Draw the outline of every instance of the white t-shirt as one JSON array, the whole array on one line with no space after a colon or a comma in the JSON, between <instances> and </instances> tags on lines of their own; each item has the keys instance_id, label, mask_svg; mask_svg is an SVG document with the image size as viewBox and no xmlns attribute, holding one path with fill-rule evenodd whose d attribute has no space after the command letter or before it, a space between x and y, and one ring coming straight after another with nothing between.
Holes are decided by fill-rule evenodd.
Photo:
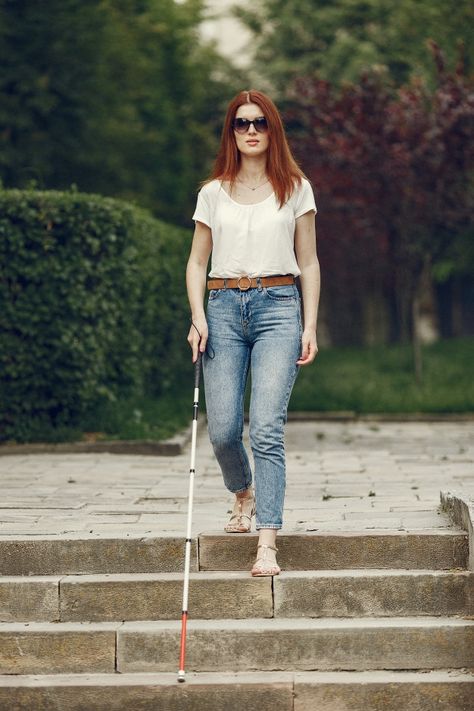
<instances>
[{"instance_id":1,"label":"white t-shirt","mask_svg":"<svg viewBox=\"0 0 474 711\"><path fill-rule=\"evenodd\" d=\"M313 191L309 181L303 178L300 186L296 188L287 202L279 210L279 203L274 193L258 204L241 204L232 199L222 187L222 182L216 178L202 187L198 195L196 208L192 219L203 223L210 227L212 234L212 252L210 277L232 278L247 275L251 277L290 274L297 276L301 273L297 263L294 248L295 219L309 211L317 212Z\"/></svg>"}]
</instances>

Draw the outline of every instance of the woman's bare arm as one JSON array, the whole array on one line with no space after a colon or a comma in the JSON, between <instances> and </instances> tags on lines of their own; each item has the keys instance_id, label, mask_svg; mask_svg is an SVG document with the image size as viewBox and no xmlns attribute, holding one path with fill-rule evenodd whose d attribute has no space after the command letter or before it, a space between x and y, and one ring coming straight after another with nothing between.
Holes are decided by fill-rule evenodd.
<instances>
[{"instance_id":1,"label":"woman's bare arm","mask_svg":"<svg viewBox=\"0 0 474 711\"><path fill-rule=\"evenodd\" d=\"M208 330L204 307L204 296L206 284L207 267L212 248L212 237L210 228L197 220L195 228L191 249L186 268L186 281L188 298L191 310L191 317L196 329L191 325L187 339L192 349L192 361L196 361L198 354L198 348L201 352L205 351L208 335ZM201 335L200 340L196 327Z\"/></svg>"},{"instance_id":2,"label":"woman's bare arm","mask_svg":"<svg viewBox=\"0 0 474 711\"><path fill-rule=\"evenodd\" d=\"M310 211L296 219L295 240L295 250L297 262L301 272L300 276L303 302L303 317L304 327L302 339L302 349L301 358L297 361L297 365L307 365L313 361L318 351L316 336L317 317L320 293L320 268L316 248L316 234L314 213Z\"/></svg>"}]
</instances>

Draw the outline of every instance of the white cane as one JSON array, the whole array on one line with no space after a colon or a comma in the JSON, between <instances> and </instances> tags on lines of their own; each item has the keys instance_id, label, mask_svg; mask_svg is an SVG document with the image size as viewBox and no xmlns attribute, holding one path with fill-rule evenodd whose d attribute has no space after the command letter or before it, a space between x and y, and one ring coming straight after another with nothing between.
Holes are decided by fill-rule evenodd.
<instances>
[{"instance_id":1,"label":"white cane","mask_svg":"<svg viewBox=\"0 0 474 711\"><path fill-rule=\"evenodd\" d=\"M178 681L185 682L185 658L186 636L186 628L188 613L188 603L189 575L192 539L191 536L194 481L195 469L195 460L197 427L199 396L199 389L200 371L202 354L199 350L195 365L193 415L192 427L191 456L189 478L188 508L185 553L185 563L183 592L182 615L181 636Z\"/></svg>"}]
</instances>

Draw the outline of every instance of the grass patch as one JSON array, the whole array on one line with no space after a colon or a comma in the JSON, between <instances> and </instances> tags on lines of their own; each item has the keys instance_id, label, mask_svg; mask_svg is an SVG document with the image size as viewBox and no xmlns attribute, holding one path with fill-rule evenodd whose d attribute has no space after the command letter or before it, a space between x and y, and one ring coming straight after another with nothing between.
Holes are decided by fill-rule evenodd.
<instances>
[{"instance_id":1,"label":"grass patch","mask_svg":"<svg viewBox=\"0 0 474 711\"><path fill-rule=\"evenodd\" d=\"M321 349L314 364L300 370L292 395L289 409L295 411L326 411L349 410L358 413L407 413L420 412L443 413L464 413L474 410L474 383L473 374L474 352L474 337L441 341L423 348L424 381L418 386L414 376L411 346L405 345L366 347L345 347Z\"/></svg>"},{"instance_id":2,"label":"grass patch","mask_svg":"<svg viewBox=\"0 0 474 711\"><path fill-rule=\"evenodd\" d=\"M423 348L424 377L421 385L417 385L414 377L411 347L406 345L367 347L345 347L321 349L314 364L300 370L292 395L289 409L295 411L330 411L347 410L359 413L462 413L474 411L474 381L473 377L474 349L474 338L441 341ZM141 400L111 404L93 418L97 429L106 434L108 439L163 439L173 435L192 421L193 378L189 371L172 393L158 400ZM205 414L204 388L201 377L200 398L200 413Z\"/></svg>"},{"instance_id":3,"label":"grass patch","mask_svg":"<svg viewBox=\"0 0 474 711\"><path fill-rule=\"evenodd\" d=\"M414 375L410 346L345 347L321 349L314 364L300 370L292 395L289 409L295 411L352 411L356 413L461 413L474 411L474 381L473 376L474 350L474 337L441 341L423 348L424 378L421 385L417 385ZM37 436L24 441L52 442L88 440L162 440L170 437L187 426L192 419L193 373L190 366L171 393L155 399L145 397L104 403L84 418L79 428L47 430L39 428ZM204 388L201 378L200 397L200 413L205 414Z\"/></svg>"}]
</instances>

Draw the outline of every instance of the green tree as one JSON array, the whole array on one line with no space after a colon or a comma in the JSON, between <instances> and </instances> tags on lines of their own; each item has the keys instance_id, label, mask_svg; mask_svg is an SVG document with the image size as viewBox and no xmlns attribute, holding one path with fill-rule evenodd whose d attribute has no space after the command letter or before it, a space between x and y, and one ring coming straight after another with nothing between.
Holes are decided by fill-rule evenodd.
<instances>
[{"instance_id":1,"label":"green tree","mask_svg":"<svg viewBox=\"0 0 474 711\"><path fill-rule=\"evenodd\" d=\"M72 169L82 163L85 157L98 150L104 132L94 133L94 128L102 126L108 111L115 109L104 73L103 51L107 41L105 8L103 4L85 0L49 0L43 3L31 3L26 0L3 0L0 5L0 134L1 138L0 165L3 181L10 186L19 185L33 177L42 185L62 182L71 177Z\"/></svg>"},{"instance_id":2,"label":"green tree","mask_svg":"<svg viewBox=\"0 0 474 711\"><path fill-rule=\"evenodd\" d=\"M233 89L226 63L210 48L201 45L198 30L203 8L203 0L188 0L182 4L167 0L47 0L34 4L26 0L0 0L0 178L7 187L22 187L34 180L39 187L63 189L74 183L82 190L133 200L151 209L156 214L174 222L189 222L196 186L206 173L215 148L221 104Z\"/></svg>"},{"instance_id":3,"label":"green tree","mask_svg":"<svg viewBox=\"0 0 474 711\"><path fill-rule=\"evenodd\" d=\"M321 212L318 218L319 247L323 268L331 276L326 286L331 302L331 310L339 315L333 322L334 336L342 341L361 342L364 308L368 302L385 300L391 319L392 340L405 340L411 335L415 347L417 375L422 378L418 326L421 289L424 278L434 271L436 277L467 273L472 267L474 226L472 218L474 205L473 177L474 141L474 80L462 74L460 66L456 72L447 72L440 49L435 44L432 48L438 71L437 88L432 92L419 78L399 88L395 95L391 86L376 73L368 73L358 84L336 87L322 80L307 78L297 80L293 89L293 104L284 115L292 133L292 144L304 170L314 183Z\"/></svg>"},{"instance_id":4,"label":"green tree","mask_svg":"<svg viewBox=\"0 0 474 711\"><path fill-rule=\"evenodd\" d=\"M333 0L256 0L248 10L236 6L235 13L254 32L257 49L256 66L264 79L268 79L277 90L283 92L289 81L299 75L310 76L315 74L324 79L336 84L346 81L357 81L361 74L373 66L384 67L398 85L406 82L414 71L434 81L432 62L426 47L427 40L432 39L442 48L451 67L458 56L457 43L463 41L466 48L466 64L471 71L474 66L474 45L472 38L474 7L470 0L459 0L455 3L442 0Z\"/></svg>"}]
</instances>

